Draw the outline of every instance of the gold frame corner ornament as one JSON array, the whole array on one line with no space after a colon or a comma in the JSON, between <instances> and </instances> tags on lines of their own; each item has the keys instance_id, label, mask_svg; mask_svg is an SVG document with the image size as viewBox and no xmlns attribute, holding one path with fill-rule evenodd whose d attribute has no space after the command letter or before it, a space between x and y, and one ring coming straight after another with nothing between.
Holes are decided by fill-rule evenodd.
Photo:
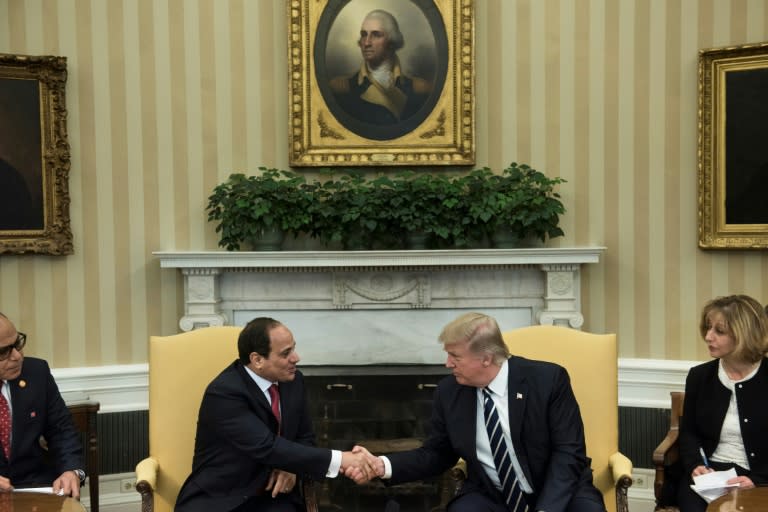
<instances>
[{"instance_id":1,"label":"gold frame corner ornament","mask_svg":"<svg viewBox=\"0 0 768 512\"><path fill-rule=\"evenodd\" d=\"M57 56L36 56L5 54L0 53L0 80L36 81L39 93L40 131L40 146L29 149L40 155L41 207L42 226L19 229L0 229L0 254L22 254L26 253L54 255L66 255L74 253L69 213L70 200L68 183L70 167L70 150L67 134L67 114L65 98L65 88L67 76L67 57Z\"/></svg>"},{"instance_id":2,"label":"gold frame corner ornament","mask_svg":"<svg viewBox=\"0 0 768 512\"><path fill-rule=\"evenodd\" d=\"M409 0L431 28L437 54L436 75L438 84L416 115L390 128L347 117L327 84L331 82L329 59L320 58L340 43L331 38L333 25L347 7L355 8L355 0L288 0L289 163L295 167L359 166L393 165L402 166L475 165L475 109L474 0ZM381 4L386 9L397 9L398 0ZM354 40L345 37L343 45L354 46ZM355 48L359 61L360 48ZM403 29L404 36L408 41L408 33Z\"/></svg>"},{"instance_id":3,"label":"gold frame corner ornament","mask_svg":"<svg viewBox=\"0 0 768 512\"><path fill-rule=\"evenodd\" d=\"M754 202L740 202L736 196L727 201L726 183L736 183L741 188L749 188L748 176L743 166L727 164L742 156L743 149L727 138L727 114L734 120L740 114L738 109L749 110L748 106L733 104L732 96L726 94L727 79L736 76L728 74L742 72L759 72L762 81L768 72L768 42L762 43L699 50L698 60L698 246L703 249L768 249L768 214L760 213L760 218L752 218L735 222L734 212L744 204L754 204ZM742 74L737 87L749 87L750 75ZM754 147L751 151L763 151L762 156L768 163L768 145L761 148ZM760 90L764 101L768 102L768 92ZM733 85L733 94L737 91Z\"/></svg>"}]
</instances>

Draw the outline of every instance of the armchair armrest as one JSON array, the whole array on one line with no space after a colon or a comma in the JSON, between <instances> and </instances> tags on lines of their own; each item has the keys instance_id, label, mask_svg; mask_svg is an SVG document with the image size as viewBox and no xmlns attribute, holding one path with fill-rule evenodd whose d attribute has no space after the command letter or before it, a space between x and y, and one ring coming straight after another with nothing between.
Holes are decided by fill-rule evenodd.
<instances>
[{"instance_id":1,"label":"armchair armrest","mask_svg":"<svg viewBox=\"0 0 768 512\"><path fill-rule=\"evenodd\" d=\"M663 490L665 486L666 468L677 461L679 457L678 450L678 444L679 430L669 430L665 437L654 450L652 457L655 469L654 482L654 494L656 499L657 505L664 501L663 494Z\"/></svg>"},{"instance_id":2,"label":"armchair armrest","mask_svg":"<svg viewBox=\"0 0 768 512\"><path fill-rule=\"evenodd\" d=\"M670 430L665 437L656 448L653 453L653 461L656 466L665 466L667 456L670 455L670 450L675 447L678 440L679 432L678 430Z\"/></svg>"},{"instance_id":3,"label":"armchair armrest","mask_svg":"<svg viewBox=\"0 0 768 512\"><path fill-rule=\"evenodd\" d=\"M467 475L466 470L466 462L464 459L460 459L450 470L450 474L452 478L453 478L457 485L457 490L460 489L461 485L466 478Z\"/></svg>"},{"instance_id":4,"label":"armchair armrest","mask_svg":"<svg viewBox=\"0 0 768 512\"><path fill-rule=\"evenodd\" d=\"M617 452L609 457L609 465L612 471L614 482L625 484L628 488L632 483L632 476L633 465L630 459L620 452ZM623 482L626 478L627 482Z\"/></svg>"},{"instance_id":5,"label":"armchair armrest","mask_svg":"<svg viewBox=\"0 0 768 512\"><path fill-rule=\"evenodd\" d=\"M157 474L159 467L158 461L154 458L148 457L138 463L135 470L136 474L136 489L141 494L142 504L142 512L152 512L154 509L154 491L156 487L157 478Z\"/></svg>"},{"instance_id":6,"label":"armchair armrest","mask_svg":"<svg viewBox=\"0 0 768 512\"><path fill-rule=\"evenodd\" d=\"M628 512L628 488L633 484L632 475L633 466L631 460L621 453L617 452L610 456L608 462L612 472L612 476L615 483L616 509L619 512Z\"/></svg>"}]
</instances>

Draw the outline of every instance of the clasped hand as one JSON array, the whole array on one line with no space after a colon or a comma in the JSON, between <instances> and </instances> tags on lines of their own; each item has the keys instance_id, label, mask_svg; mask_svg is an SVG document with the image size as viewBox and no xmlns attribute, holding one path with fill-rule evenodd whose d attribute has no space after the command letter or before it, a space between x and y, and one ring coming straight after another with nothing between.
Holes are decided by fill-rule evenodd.
<instances>
[{"instance_id":1,"label":"clasped hand","mask_svg":"<svg viewBox=\"0 0 768 512\"><path fill-rule=\"evenodd\" d=\"M358 484L366 483L375 478L384 476L385 469L383 460L379 457L373 455L364 447L357 445L349 452L342 452L342 463L340 472Z\"/></svg>"},{"instance_id":2,"label":"clasped hand","mask_svg":"<svg viewBox=\"0 0 768 512\"><path fill-rule=\"evenodd\" d=\"M272 491L271 494L272 498L276 497L281 493L290 493L296 485L296 475L279 469L274 469L270 474L266 488L267 491Z\"/></svg>"}]
</instances>

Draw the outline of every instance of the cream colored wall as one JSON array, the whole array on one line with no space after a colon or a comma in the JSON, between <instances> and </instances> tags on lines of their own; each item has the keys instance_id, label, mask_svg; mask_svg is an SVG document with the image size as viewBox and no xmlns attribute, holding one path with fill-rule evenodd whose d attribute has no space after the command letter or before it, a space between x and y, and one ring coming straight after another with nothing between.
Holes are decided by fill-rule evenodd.
<instances>
[{"instance_id":1,"label":"cream colored wall","mask_svg":"<svg viewBox=\"0 0 768 512\"><path fill-rule=\"evenodd\" d=\"M0 0L0 52L23 54L54 54L68 56L68 125L72 156L70 185L75 254L67 257L0 255L0 308L30 335L27 354L47 357L57 368L145 362L147 335L176 333L181 306L181 282L173 271L161 271L151 251L216 249L216 235L205 220L204 205L213 186L233 170L254 170L261 165L287 167L286 2L275 0ZM701 303L713 295L744 291L768 302L768 256L765 251L702 252L696 246L696 56L699 48L768 40L768 0L480 0L476 1L477 165L499 169L514 160L569 180L561 189L568 212L562 221L566 235L557 245L605 245L604 262L588 270L583 295L587 330L618 332L621 357L706 359L695 329Z\"/></svg>"}]
</instances>

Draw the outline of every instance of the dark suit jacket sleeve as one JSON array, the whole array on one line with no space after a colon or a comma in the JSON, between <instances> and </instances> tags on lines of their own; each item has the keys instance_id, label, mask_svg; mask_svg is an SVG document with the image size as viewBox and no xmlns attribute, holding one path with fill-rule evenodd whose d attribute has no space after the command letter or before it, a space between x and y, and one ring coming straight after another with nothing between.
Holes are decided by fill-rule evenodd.
<instances>
[{"instance_id":1,"label":"dark suit jacket sleeve","mask_svg":"<svg viewBox=\"0 0 768 512\"><path fill-rule=\"evenodd\" d=\"M51 485L54 479L67 470L84 468L82 449L79 436L46 361L28 356L24 361L21 376L11 382L13 413L12 465L8 465L3 456L0 474L7 475L15 486ZM48 451L47 455L39 442L40 436L44 438Z\"/></svg>"},{"instance_id":2,"label":"dark suit jacket sleeve","mask_svg":"<svg viewBox=\"0 0 768 512\"><path fill-rule=\"evenodd\" d=\"M324 477L330 464L331 454L330 450L312 447L314 436L311 430L311 424L305 414L303 397L297 400L290 393L303 393L303 386L281 386L281 401L288 405L282 411L286 430L285 437L276 435L276 423L265 399L254 393L251 386L246 387L242 380L233 378L217 379L208 388L201 404L198 429L198 443L211 449L233 454L239 454L254 464L282 469L300 475L308 475L318 479ZM301 403L301 411L296 415L290 405L295 402ZM216 439L207 439L212 434ZM291 426L294 421L297 427Z\"/></svg>"},{"instance_id":3,"label":"dark suit jacket sleeve","mask_svg":"<svg viewBox=\"0 0 768 512\"><path fill-rule=\"evenodd\" d=\"M583 424L578 405L570 384L569 376L564 368L543 362L544 367L536 372L535 383L529 390L530 397L542 400L539 404L531 402L526 407L523 430L529 441L522 439L522 453L526 454L527 461L532 469L543 464L546 469L544 480L534 477L535 493L537 497L536 509L545 510L565 510L575 494L586 473L590 471L586 453ZM543 389L544 395L538 395ZM546 420L546 424L538 423Z\"/></svg>"},{"instance_id":4,"label":"dark suit jacket sleeve","mask_svg":"<svg viewBox=\"0 0 768 512\"><path fill-rule=\"evenodd\" d=\"M60 474L66 471L85 468L82 447L79 434L73 422L71 414L62 397L51 373L46 364L47 375L46 380L48 404L47 408L48 412L45 432L44 436L47 441L49 450L54 464Z\"/></svg>"}]
</instances>

